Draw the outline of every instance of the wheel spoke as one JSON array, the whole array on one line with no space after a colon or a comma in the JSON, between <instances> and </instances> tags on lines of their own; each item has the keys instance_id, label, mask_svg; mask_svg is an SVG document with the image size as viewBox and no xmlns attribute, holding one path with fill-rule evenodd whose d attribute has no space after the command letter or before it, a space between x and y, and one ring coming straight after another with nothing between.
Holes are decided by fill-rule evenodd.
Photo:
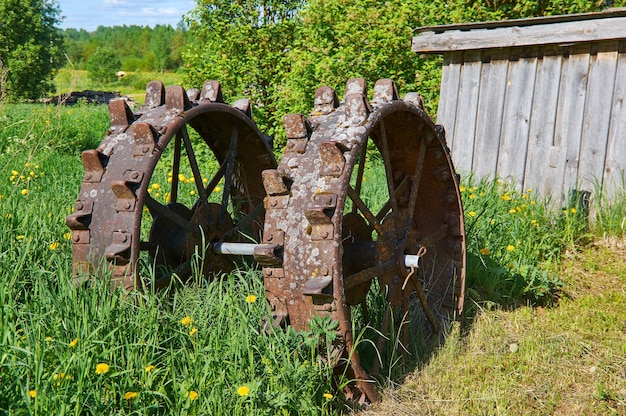
<instances>
[{"instance_id":1,"label":"wheel spoke","mask_svg":"<svg viewBox=\"0 0 626 416\"><path fill-rule=\"evenodd\" d=\"M421 247L428 246L440 241L448 236L448 232L449 226L448 224L442 224L438 230L425 237L422 238L412 245L412 252L416 251Z\"/></svg>"},{"instance_id":2,"label":"wheel spoke","mask_svg":"<svg viewBox=\"0 0 626 416\"><path fill-rule=\"evenodd\" d=\"M224 176L225 171L226 173L226 161L225 160L220 166L218 170L212 178L207 184L205 188L205 193L206 191L207 195L212 193L215 188L219 183L219 182Z\"/></svg>"},{"instance_id":3,"label":"wheel spoke","mask_svg":"<svg viewBox=\"0 0 626 416\"><path fill-rule=\"evenodd\" d=\"M352 201L355 206L361 211L365 218L369 223L370 228L374 229L379 235L383 235L382 229L379 221L363 201L354 189L349 185L348 185L346 189L348 195Z\"/></svg>"},{"instance_id":4,"label":"wheel spoke","mask_svg":"<svg viewBox=\"0 0 626 416\"><path fill-rule=\"evenodd\" d=\"M147 195L145 203L153 217L156 215L160 215L167 219L174 224L178 226L188 232L198 237L200 236L199 230L198 226L193 224L166 206L160 203L154 199L149 195Z\"/></svg>"},{"instance_id":5,"label":"wheel spoke","mask_svg":"<svg viewBox=\"0 0 626 416\"><path fill-rule=\"evenodd\" d=\"M256 206L248 213L237 222L234 227L224 233L221 239L225 239L247 227L251 223L262 215L265 209L263 201Z\"/></svg>"},{"instance_id":6,"label":"wheel spoke","mask_svg":"<svg viewBox=\"0 0 626 416\"><path fill-rule=\"evenodd\" d=\"M191 264L192 260L189 259L172 270L168 273L160 277L155 280L155 289L161 289L169 285L174 275L175 275L184 280L191 275Z\"/></svg>"},{"instance_id":7,"label":"wheel spoke","mask_svg":"<svg viewBox=\"0 0 626 416\"><path fill-rule=\"evenodd\" d=\"M422 286L418 279L416 278L414 273L412 272L407 278L413 287L417 294L426 317L430 324L434 332L437 333L440 331L440 327L435 317L429 304L426 296Z\"/></svg>"},{"instance_id":8,"label":"wheel spoke","mask_svg":"<svg viewBox=\"0 0 626 416\"><path fill-rule=\"evenodd\" d=\"M382 148L381 151L383 158L385 168L385 172L387 183L388 193L391 203L391 208L393 212L398 212L397 200L395 197L395 188L393 184L393 173L391 165L388 143L385 125L382 117L380 121L380 126L381 134L380 136Z\"/></svg>"},{"instance_id":9,"label":"wheel spoke","mask_svg":"<svg viewBox=\"0 0 626 416\"><path fill-rule=\"evenodd\" d=\"M407 211L407 216L405 224L405 238L408 237L410 230L412 229L411 225L414 213L418 193L421 180L421 173L424 164L426 151L426 141L423 139L420 146L418 157L413 177L412 178L412 183L410 192L409 203Z\"/></svg>"},{"instance_id":10,"label":"wheel spoke","mask_svg":"<svg viewBox=\"0 0 626 416\"><path fill-rule=\"evenodd\" d=\"M380 222L388 213L392 206L392 198L389 198L380 210L376 215L376 219ZM404 177L403 179L396 189L394 193L395 197L402 194L406 189L409 183L408 177Z\"/></svg>"},{"instance_id":11,"label":"wheel spoke","mask_svg":"<svg viewBox=\"0 0 626 416\"><path fill-rule=\"evenodd\" d=\"M201 203L206 205L208 203L207 194L203 185L202 180L201 172L200 172L191 141L188 134L186 126L183 126L179 132L182 136L184 143L187 155L194 178L195 183L199 194L199 199Z\"/></svg>"},{"instance_id":12,"label":"wheel spoke","mask_svg":"<svg viewBox=\"0 0 626 416\"><path fill-rule=\"evenodd\" d=\"M362 270L350 276L344 278L344 288L347 290L352 288L360 284L371 280L375 277L379 277L383 275L387 272L393 267L394 261L392 260L383 263L379 265Z\"/></svg>"},{"instance_id":13,"label":"wheel spoke","mask_svg":"<svg viewBox=\"0 0 626 416\"><path fill-rule=\"evenodd\" d=\"M181 140L180 135L177 134L175 138L172 171L172 180L170 192L170 203L177 203L178 186L180 169L181 145Z\"/></svg>"},{"instance_id":14,"label":"wheel spoke","mask_svg":"<svg viewBox=\"0 0 626 416\"><path fill-rule=\"evenodd\" d=\"M360 196L365 165L365 161L367 150L367 145L368 141L366 141L361 150L358 169L357 174L355 186L354 188L355 194ZM352 207L352 212L356 212L357 208L354 203Z\"/></svg>"},{"instance_id":15,"label":"wheel spoke","mask_svg":"<svg viewBox=\"0 0 626 416\"><path fill-rule=\"evenodd\" d=\"M238 130L237 126L233 126L229 148L229 152L226 163L226 167L224 187L221 204L220 219L223 223L228 213L228 202L229 202L235 163L237 155Z\"/></svg>"}]
</instances>

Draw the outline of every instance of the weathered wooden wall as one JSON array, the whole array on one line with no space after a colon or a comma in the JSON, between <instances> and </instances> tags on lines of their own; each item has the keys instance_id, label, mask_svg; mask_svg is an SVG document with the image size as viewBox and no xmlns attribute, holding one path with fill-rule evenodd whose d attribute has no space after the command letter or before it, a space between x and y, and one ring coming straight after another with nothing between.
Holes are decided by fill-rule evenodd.
<instances>
[{"instance_id":1,"label":"weathered wooden wall","mask_svg":"<svg viewBox=\"0 0 626 416\"><path fill-rule=\"evenodd\" d=\"M525 37L526 47L494 35L495 29L488 31L489 42L451 43L450 31L446 40L455 50L438 49L444 56L439 107L437 123L444 125L455 166L461 174L472 172L476 178L511 178L519 189L531 189L562 203L575 191L595 191L600 187L610 196L623 189L626 166L626 107L623 102L626 94L626 32L620 33L620 27L626 30L626 18L619 17L621 24L616 25L594 15L593 27L607 25L615 29L601 40L574 41L564 36L560 26L571 23L549 22L540 26L541 37L532 40L533 27L521 26L531 34ZM568 45L551 44L548 33L553 33ZM575 31L588 35L584 22L577 21ZM452 33L453 38L473 37L472 30L461 33ZM616 33L625 39L613 39Z\"/></svg>"}]
</instances>

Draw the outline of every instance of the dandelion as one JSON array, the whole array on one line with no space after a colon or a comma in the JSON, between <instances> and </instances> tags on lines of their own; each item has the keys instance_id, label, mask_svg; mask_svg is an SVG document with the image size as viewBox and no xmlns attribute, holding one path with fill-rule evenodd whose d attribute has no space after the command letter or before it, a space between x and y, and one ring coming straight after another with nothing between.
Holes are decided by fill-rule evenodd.
<instances>
[{"instance_id":1,"label":"dandelion","mask_svg":"<svg viewBox=\"0 0 626 416\"><path fill-rule=\"evenodd\" d=\"M16 235L16 240L20 241L24 239L26 237L23 235L18 235L17 237Z\"/></svg>"},{"instance_id":2,"label":"dandelion","mask_svg":"<svg viewBox=\"0 0 626 416\"><path fill-rule=\"evenodd\" d=\"M20 193L25 196L28 195L29 191L28 189L22 189Z\"/></svg>"},{"instance_id":3,"label":"dandelion","mask_svg":"<svg viewBox=\"0 0 626 416\"><path fill-rule=\"evenodd\" d=\"M19 172L15 170L12 170L11 173L12 176L17 177L19 174Z\"/></svg>"},{"instance_id":4,"label":"dandelion","mask_svg":"<svg viewBox=\"0 0 626 416\"><path fill-rule=\"evenodd\" d=\"M194 196L196 194L195 190L192 190L188 193L192 196Z\"/></svg>"},{"instance_id":5,"label":"dandelion","mask_svg":"<svg viewBox=\"0 0 626 416\"><path fill-rule=\"evenodd\" d=\"M245 302L250 304L256 302L257 298L255 295L251 294L247 296L246 295Z\"/></svg>"},{"instance_id":6,"label":"dandelion","mask_svg":"<svg viewBox=\"0 0 626 416\"><path fill-rule=\"evenodd\" d=\"M67 240L70 240L72 236L71 232L67 232L63 234L63 238Z\"/></svg>"},{"instance_id":7,"label":"dandelion","mask_svg":"<svg viewBox=\"0 0 626 416\"><path fill-rule=\"evenodd\" d=\"M250 388L244 384L237 389L237 394L242 397L244 397L248 396L250 392Z\"/></svg>"},{"instance_id":8,"label":"dandelion","mask_svg":"<svg viewBox=\"0 0 626 416\"><path fill-rule=\"evenodd\" d=\"M60 245L59 242L54 242L49 245L49 249L53 251L57 249L58 249L59 245Z\"/></svg>"},{"instance_id":9,"label":"dandelion","mask_svg":"<svg viewBox=\"0 0 626 416\"><path fill-rule=\"evenodd\" d=\"M217 185L214 189L215 192L221 192L222 190L222 188L218 186Z\"/></svg>"},{"instance_id":10,"label":"dandelion","mask_svg":"<svg viewBox=\"0 0 626 416\"><path fill-rule=\"evenodd\" d=\"M509 213L514 214L517 212L516 209L511 208L509 211Z\"/></svg>"},{"instance_id":11,"label":"dandelion","mask_svg":"<svg viewBox=\"0 0 626 416\"><path fill-rule=\"evenodd\" d=\"M515 247L514 245L508 245L507 247L507 251L511 252L512 251L516 248Z\"/></svg>"},{"instance_id":12,"label":"dandelion","mask_svg":"<svg viewBox=\"0 0 626 416\"><path fill-rule=\"evenodd\" d=\"M460 192L465 192L467 188L464 186L460 186L459 189Z\"/></svg>"},{"instance_id":13,"label":"dandelion","mask_svg":"<svg viewBox=\"0 0 626 416\"><path fill-rule=\"evenodd\" d=\"M148 373L155 370L157 368L153 365L149 365L145 367L145 372Z\"/></svg>"},{"instance_id":14,"label":"dandelion","mask_svg":"<svg viewBox=\"0 0 626 416\"><path fill-rule=\"evenodd\" d=\"M140 394L137 392L131 391L127 391L123 396L124 399L126 400L130 400L137 397Z\"/></svg>"},{"instance_id":15,"label":"dandelion","mask_svg":"<svg viewBox=\"0 0 626 416\"><path fill-rule=\"evenodd\" d=\"M193 327L189 332L190 337L191 336L193 336L198 332L198 328L197 327Z\"/></svg>"},{"instance_id":16,"label":"dandelion","mask_svg":"<svg viewBox=\"0 0 626 416\"><path fill-rule=\"evenodd\" d=\"M531 219L530 223L531 225L535 225L537 224L537 220L535 219Z\"/></svg>"},{"instance_id":17,"label":"dandelion","mask_svg":"<svg viewBox=\"0 0 626 416\"><path fill-rule=\"evenodd\" d=\"M30 389L28 393L29 397L34 398L36 398L37 394L37 391L34 389Z\"/></svg>"},{"instance_id":18,"label":"dandelion","mask_svg":"<svg viewBox=\"0 0 626 416\"><path fill-rule=\"evenodd\" d=\"M501 196L501 199L505 201L509 201L511 200L511 196L509 194L505 194Z\"/></svg>"},{"instance_id":19,"label":"dandelion","mask_svg":"<svg viewBox=\"0 0 626 416\"><path fill-rule=\"evenodd\" d=\"M577 212L576 208L571 208L571 210L570 210L572 214L575 214Z\"/></svg>"},{"instance_id":20,"label":"dandelion","mask_svg":"<svg viewBox=\"0 0 626 416\"><path fill-rule=\"evenodd\" d=\"M182 173L178 175L178 180L183 183L185 183L187 181L187 177L183 174Z\"/></svg>"},{"instance_id":21,"label":"dandelion","mask_svg":"<svg viewBox=\"0 0 626 416\"><path fill-rule=\"evenodd\" d=\"M196 400L198 397L198 393L196 391L192 390L187 393L187 397L188 397L190 401Z\"/></svg>"},{"instance_id":22,"label":"dandelion","mask_svg":"<svg viewBox=\"0 0 626 416\"><path fill-rule=\"evenodd\" d=\"M110 368L110 367L108 364L104 363L98 363L95 370L96 374L101 375L103 375L109 372Z\"/></svg>"},{"instance_id":23,"label":"dandelion","mask_svg":"<svg viewBox=\"0 0 626 416\"><path fill-rule=\"evenodd\" d=\"M485 255L487 256L491 254L490 250L487 248L482 248L479 250L480 254Z\"/></svg>"},{"instance_id":24,"label":"dandelion","mask_svg":"<svg viewBox=\"0 0 626 416\"><path fill-rule=\"evenodd\" d=\"M186 316L180 320L180 323L184 326L191 326L192 324L192 318L188 315Z\"/></svg>"},{"instance_id":25,"label":"dandelion","mask_svg":"<svg viewBox=\"0 0 626 416\"><path fill-rule=\"evenodd\" d=\"M76 347L79 341L79 340L80 339L76 338L74 339L69 343L69 347L72 347L70 348Z\"/></svg>"},{"instance_id":26,"label":"dandelion","mask_svg":"<svg viewBox=\"0 0 626 416\"><path fill-rule=\"evenodd\" d=\"M51 336L47 336L46 338L45 336L45 341L47 342L51 342L53 338Z\"/></svg>"},{"instance_id":27,"label":"dandelion","mask_svg":"<svg viewBox=\"0 0 626 416\"><path fill-rule=\"evenodd\" d=\"M328 400L334 399L332 398L335 397L331 394L327 392L323 394L323 397Z\"/></svg>"},{"instance_id":28,"label":"dandelion","mask_svg":"<svg viewBox=\"0 0 626 416\"><path fill-rule=\"evenodd\" d=\"M475 217L477 214L475 211L471 211L467 214L471 217Z\"/></svg>"},{"instance_id":29,"label":"dandelion","mask_svg":"<svg viewBox=\"0 0 626 416\"><path fill-rule=\"evenodd\" d=\"M156 190L157 190L161 189L161 185L158 183L154 183L151 185L151 189Z\"/></svg>"},{"instance_id":30,"label":"dandelion","mask_svg":"<svg viewBox=\"0 0 626 416\"><path fill-rule=\"evenodd\" d=\"M476 197L477 196L473 193L469 195L469 199L475 199Z\"/></svg>"}]
</instances>

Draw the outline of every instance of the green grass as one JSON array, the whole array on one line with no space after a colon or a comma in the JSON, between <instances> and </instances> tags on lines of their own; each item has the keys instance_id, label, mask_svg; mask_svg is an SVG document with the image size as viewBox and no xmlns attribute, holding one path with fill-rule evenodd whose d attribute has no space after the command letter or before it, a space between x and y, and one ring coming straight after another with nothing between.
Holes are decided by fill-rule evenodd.
<instances>
[{"instance_id":1,"label":"green grass","mask_svg":"<svg viewBox=\"0 0 626 416\"><path fill-rule=\"evenodd\" d=\"M0 414L336 414L343 406L332 385L331 371L317 355L330 331L330 322L318 321L313 331L297 333L291 329L262 331L263 318L268 315L261 276L256 270L242 270L211 284L201 281L160 293L123 293L111 289L104 278L89 286L71 286L71 246L64 216L71 214L83 173L79 151L97 146L109 126L106 107L83 106L60 108L41 105L7 105L0 107L3 128L0 132L0 274ZM590 347L597 360L587 360L582 368L597 367L595 396L603 403L618 404L620 396L617 377L622 362L615 358L624 344L614 337L624 318L616 311L624 309L623 293L569 296L570 280L559 269L565 254L591 239L578 211L550 212L546 203L531 192L516 193L506 183L466 183L462 189L468 234L468 297L470 330L480 330L478 345L469 351L463 333L453 334L443 351L422 364L428 376L411 388L441 401L457 390L461 401L473 405L450 407L452 413L467 412L490 413L495 407L492 398L504 401L519 384L531 386L526 394L546 399L539 381L559 376L559 369L549 364L572 365ZM622 195L617 200L596 210L592 229L622 237L626 206ZM539 323L535 320L542 309L523 306L506 313L499 306L513 308L530 302L556 308L552 321ZM480 398L472 393L473 378L495 374L500 376ZM520 357L506 352L513 342L529 354ZM159 170L152 183L166 184L167 170ZM603 334L609 334L610 356L605 361ZM452 365L461 358L468 366L450 372ZM515 314L515 324L501 321L505 313ZM380 175L367 171L365 187ZM588 257L589 269L598 268L593 257ZM520 334L523 327L532 330L525 339Z\"/></svg>"}]
</instances>

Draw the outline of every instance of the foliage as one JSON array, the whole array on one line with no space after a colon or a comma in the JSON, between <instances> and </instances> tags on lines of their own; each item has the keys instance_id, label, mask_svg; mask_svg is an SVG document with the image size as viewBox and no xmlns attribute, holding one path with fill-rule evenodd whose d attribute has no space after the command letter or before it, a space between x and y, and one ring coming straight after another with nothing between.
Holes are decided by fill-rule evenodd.
<instances>
[{"instance_id":1,"label":"foliage","mask_svg":"<svg viewBox=\"0 0 626 416\"><path fill-rule=\"evenodd\" d=\"M88 61L98 48L106 47L114 51L121 62L120 69L127 71L155 71L159 72L177 70L182 64L181 56L182 50L186 43L187 32L184 26L180 26L175 29L168 25L157 25L153 28L134 25L129 25L108 27L100 26L93 32L88 32L83 29L75 29L71 28L63 30L64 44L64 50L70 67L77 69L85 69Z\"/></svg>"},{"instance_id":2,"label":"foliage","mask_svg":"<svg viewBox=\"0 0 626 416\"><path fill-rule=\"evenodd\" d=\"M117 56L116 52L111 49L102 47L98 49L89 59L87 63L87 69L89 78L94 81L101 83L114 81L116 78L116 73L120 70L121 62Z\"/></svg>"},{"instance_id":3,"label":"foliage","mask_svg":"<svg viewBox=\"0 0 626 416\"><path fill-rule=\"evenodd\" d=\"M0 100L36 99L53 90L52 77L54 70L61 66L60 55L61 39L56 30L56 26L59 22L59 11L56 1L38 0L0 0Z\"/></svg>"},{"instance_id":4,"label":"foliage","mask_svg":"<svg viewBox=\"0 0 626 416\"><path fill-rule=\"evenodd\" d=\"M206 80L216 79L222 83L226 95L231 98L248 97L256 107L255 118L262 131L272 135L276 134L283 115L276 111L283 94L280 80L287 76L291 66L290 57L286 53L293 44L297 21L296 14L303 4L303 0L271 1L247 0L239 2L233 2L225 0L198 0L198 6L189 18L190 44L184 55L186 77L189 85L201 85Z\"/></svg>"}]
</instances>

